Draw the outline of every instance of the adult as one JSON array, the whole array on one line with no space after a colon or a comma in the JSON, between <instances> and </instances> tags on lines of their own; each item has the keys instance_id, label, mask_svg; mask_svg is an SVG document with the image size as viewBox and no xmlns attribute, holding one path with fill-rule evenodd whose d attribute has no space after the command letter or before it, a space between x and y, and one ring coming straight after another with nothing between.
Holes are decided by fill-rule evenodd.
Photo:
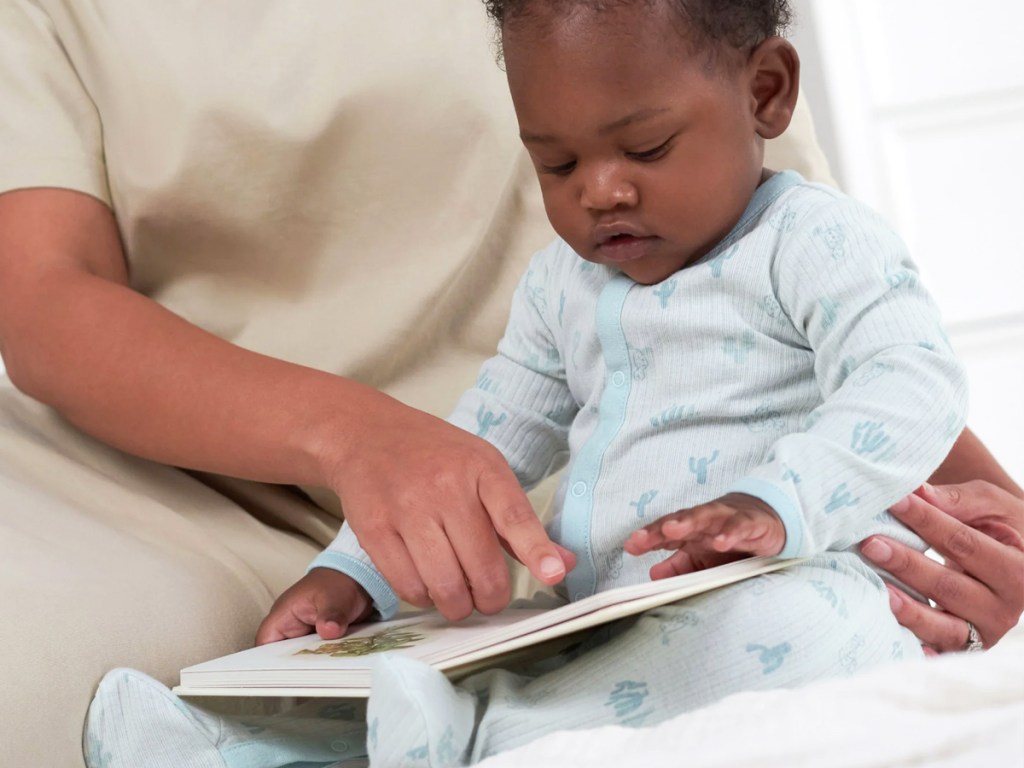
<instances>
[{"instance_id":1,"label":"adult","mask_svg":"<svg viewBox=\"0 0 1024 768\"><path fill-rule=\"evenodd\" d=\"M96 680L112 666L135 667L171 683L182 666L246 646L270 604L334 535L342 506L404 598L446 606L467 600L483 610L497 610L510 595L498 539L504 538L539 578L558 579L557 557L494 449L439 420L496 345L512 288L530 253L550 238L529 166L519 144L502 74L494 65L483 10L472 3L395 0L387 9L323 2L296 9L270 1L194 8L139 6L124 0L6 0L0 15L0 347L11 379L0 383L0 587L4 606L0 764L80 766L81 722ZM769 164L828 178L805 115L771 153ZM980 446L961 441L949 463L949 482L980 478L1008 486ZM969 619L994 643L1005 620L986 625L994 610L945 602L963 628ZM366 488L387 488L397 472L417 491L370 510L361 503ZM1019 614L1024 604L977 573L970 583L999 594L999 615ZM989 485L961 487L971 499Z\"/></svg>"}]
</instances>

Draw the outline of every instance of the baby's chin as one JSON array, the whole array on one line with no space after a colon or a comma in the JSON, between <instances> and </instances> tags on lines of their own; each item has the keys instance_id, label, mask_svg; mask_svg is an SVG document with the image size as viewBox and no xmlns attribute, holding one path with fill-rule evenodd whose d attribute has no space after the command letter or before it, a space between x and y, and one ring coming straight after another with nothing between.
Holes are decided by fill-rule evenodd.
<instances>
[{"instance_id":1,"label":"baby's chin","mask_svg":"<svg viewBox=\"0 0 1024 768\"><path fill-rule=\"evenodd\" d=\"M638 284L646 286L655 285L665 281L687 266L687 262L659 263L639 263L612 265L617 269Z\"/></svg>"},{"instance_id":2,"label":"baby's chin","mask_svg":"<svg viewBox=\"0 0 1024 768\"><path fill-rule=\"evenodd\" d=\"M581 258L588 262L607 267L628 277L635 283L646 286L655 285L665 281L695 261L699 260L699 255L689 258L684 254L666 253L665 243L657 237L646 238L653 242L623 249L591 248Z\"/></svg>"}]
</instances>

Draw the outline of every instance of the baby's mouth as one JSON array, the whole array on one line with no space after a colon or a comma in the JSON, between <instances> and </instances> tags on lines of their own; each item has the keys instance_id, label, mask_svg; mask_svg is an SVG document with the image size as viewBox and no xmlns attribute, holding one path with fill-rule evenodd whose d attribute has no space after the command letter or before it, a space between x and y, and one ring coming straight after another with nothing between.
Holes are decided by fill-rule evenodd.
<instances>
[{"instance_id":1,"label":"baby's mouth","mask_svg":"<svg viewBox=\"0 0 1024 768\"><path fill-rule=\"evenodd\" d=\"M633 261L647 256L657 238L651 235L644 235L625 232L616 232L602 238L598 241L597 250L604 259L613 262L624 262Z\"/></svg>"}]
</instances>

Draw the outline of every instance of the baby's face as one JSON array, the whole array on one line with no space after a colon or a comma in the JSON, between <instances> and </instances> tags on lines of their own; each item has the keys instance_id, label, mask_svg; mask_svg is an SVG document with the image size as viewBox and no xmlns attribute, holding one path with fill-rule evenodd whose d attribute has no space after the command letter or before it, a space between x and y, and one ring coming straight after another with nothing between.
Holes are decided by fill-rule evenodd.
<instances>
[{"instance_id":1,"label":"baby's face","mask_svg":"<svg viewBox=\"0 0 1024 768\"><path fill-rule=\"evenodd\" d=\"M556 232L585 260L613 266L643 285L659 282L706 254L737 222L761 179L763 147L754 124L754 102L745 65L747 54L731 50L720 52L717 65L709 69L707 53L694 53L671 16L641 3L598 12L582 10L569 17L521 19L504 29L503 44L508 79L522 137L538 173L547 213Z\"/></svg>"}]
</instances>

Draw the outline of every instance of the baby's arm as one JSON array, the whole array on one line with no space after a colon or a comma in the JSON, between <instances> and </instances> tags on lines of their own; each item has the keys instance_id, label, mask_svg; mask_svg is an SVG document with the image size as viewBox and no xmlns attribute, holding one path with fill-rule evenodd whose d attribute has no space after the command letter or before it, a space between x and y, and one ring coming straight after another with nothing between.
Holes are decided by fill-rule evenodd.
<instances>
[{"instance_id":1,"label":"baby's arm","mask_svg":"<svg viewBox=\"0 0 1024 768\"><path fill-rule=\"evenodd\" d=\"M778 437L762 463L731 486L729 495L708 504L671 514L633 535L626 547L633 555L664 547L679 550L653 572L671 574L724 561L723 552L796 556L832 549L846 549L879 528L899 536L900 529L884 511L923 482L942 461L963 426L966 396L965 377L942 331L938 311L926 293L901 241L875 214L851 201L836 199L804 216L797 209L779 236L780 245L773 259L773 285L784 316L805 340L824 400L800 429ZM723 513L714 511L737 499L747 508L753 499L774 512L784 527L784 545L778 548L709 537ZM747 427L756 431L785 428L785 407L773 414L769 403Z\"/></svg>"},{"instance_id":2,"label":"baby's arm","mask_svg":"<svg viewBox=\"0 0 1024 768\"><path fill-rule=\"evenodd\" d=\"M787 537L782 557L850 547L879 525L892 523L884 510L919 486L939 466L965 424L966 377L943 332L939 312L923 286L901 240L874 212L848 199L836 199L795 220L792 231L782 234L773 265L773 281L780 306L814 355L815 377L824 399L799 431L779 437L762 464L732 486L729 491L755 496L770 505L783 520Z\"/></svg>"}]
</instances>

